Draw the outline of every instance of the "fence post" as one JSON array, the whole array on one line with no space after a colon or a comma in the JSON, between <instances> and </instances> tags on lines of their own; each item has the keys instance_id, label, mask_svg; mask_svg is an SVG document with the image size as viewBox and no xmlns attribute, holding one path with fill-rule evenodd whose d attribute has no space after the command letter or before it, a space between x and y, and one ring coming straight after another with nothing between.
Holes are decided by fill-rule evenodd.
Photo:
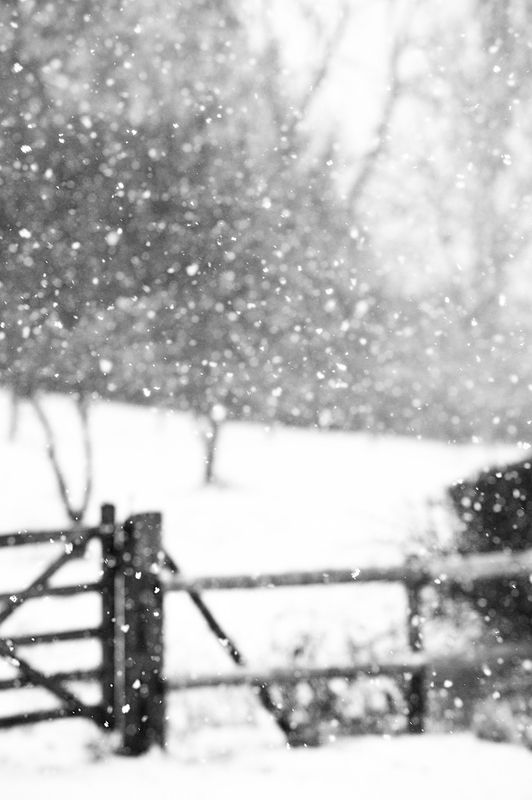
<instances>
[{"instance_id":1,"label":"fence post","mask_svg":"<svg viewBox=\"0 0 532 800\"><path fill-rule=\"evenodd\" d=\"M115 597L116 591L115 587L117 574L117 553L115 537L115 507L110 504L103 504L101 508L100 524L102 560L102 591L101 595L102 605L102 636L101 640L102 654L102 712L101 723L107 730L114 730L116 722L116 659L115 648L116 602Z\"/></svg>"},{"instance_id":2,"label":"fence post","mask_svg":"<svg viewBox=\"0 0 532 800\"><path fill-rule=\"evenodd\" d=\"M419 653L423 648L421 597L421 591L424 585L421 575L420 566L416 558L410 558L409 563L409 572L406 583L408 606L408 643L413 653ZM423 733L427 703L425 668L421 667L413 671L409 681L407 700L408 732L414 734Z\"/></svg>"},{"instance_id":3,"label":"fence post","mask_svg":"<svg viewBox=\"0 0 532 800\"><path fill-rule=\"evenodd\" d=\"M121 641L120 647L122 666L120 723L121 745L120 752L125 755L138 755L145 752L154 744L165 747L165 695L163 681L163 591L159 576L161 545L161 515L157 513L135 515L124 524L123 531L121 570L121 612L117 627Z\"/></svg>"}]
</instances>

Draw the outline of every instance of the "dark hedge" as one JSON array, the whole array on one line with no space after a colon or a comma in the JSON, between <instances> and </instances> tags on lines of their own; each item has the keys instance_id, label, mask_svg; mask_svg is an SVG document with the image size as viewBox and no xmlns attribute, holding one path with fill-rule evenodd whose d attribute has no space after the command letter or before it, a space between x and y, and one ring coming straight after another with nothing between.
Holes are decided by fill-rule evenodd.
<instances>
[{"instance_id":1,"label":"dark hedge","mask_svg":"<svg viewBox=\"0 0 532 800\"><path fill-rule=\"evenodd\" d=\"M524 460L509 465L485 469L475 478L457 483L449 489L449 494L457 514L463 525L458 538L458 550L463 553L483 553L495 551L519 551L532 547L532 466L530 461ZM503 639L520 639L532 636L532 582L527 579L512 580L502 579L491 581L476 581L471 589L464 592L491 627L498 628Z\"/></svg>"}]
</instances>

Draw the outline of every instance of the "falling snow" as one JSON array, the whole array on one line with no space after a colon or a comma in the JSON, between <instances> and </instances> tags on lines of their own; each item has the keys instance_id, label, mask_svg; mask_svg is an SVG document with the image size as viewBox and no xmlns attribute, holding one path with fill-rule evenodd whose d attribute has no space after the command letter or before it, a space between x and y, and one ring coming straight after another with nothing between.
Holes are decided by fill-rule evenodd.
<instances>
[{"instance_id":1,"label":"falling snow","mask_svg":"<svg viewBox=\"0 0 532 800\"><path fill-rule=\"evenodd\" d=\"M13 0L0 6L2 124L0 140L0 404L7 457L0 467L3 490L0 526L6 530L84 523L105 499L116 503L122 512L162 510L189 571L321 567L396 563L406 557L426 559L450 551L526 550L529 546L532 349L530 258L532 49L532 14L525 0L352 2L191 0L126 0L122 3ZM470 696L453 677L432 686L435 720L446 730L470 726L480 737L510 741L506 749L462 739L474 762L483 753L517 777L532 741L532 708L515 682L527 678L526 658L510 676L485 662ZM440 644L527 644L532 603L527 578L467 588L453 597L443 572L430 589L441 592L415 620ZM368 765L386 757L399 786L416 745L379 739L338 743L311 763L336 764L360 756L368 798L389 793ZM322 607L309 593L310 636L302 639L298 624L288 624L280 655L268 640L255 657L316 657L336 653L329 640L332 615L347 625L341 591ZM364 592L369 618L341 646L381 653L396 647L395 617L404 611L394 594ZM279 779L300 775L314 794L310 753L278 757L229 758L243 793L261 773L270 794ZM343 703L366 724L355 733L370 733L368 717L398 696L397 687L366 685ZM463 784L447 793L494 797L498 779L467 772L462 758ZM435 745L419 743L433 797L440 787ZM294 693L295 713L309 714L317 695L304 686ZM266 618L247 633L250 647L275 624ZM209 711L187 711L204 722L226 706L210 701ZM101 774L113 781L121 770L110 757ZM218 766L212 764L204 788L216 792ZM186 765L192 793L204 791ZM196 634L187 630L184 639L193 652ZM15 578L7 558L0 575ZM446 759L462 757L450 742ZM519 790L505 783L504 791L519 799ZM288 608L270 599L280 618ZM250 715L241 701L232 710Z\"/></svg>"}]
</instances>

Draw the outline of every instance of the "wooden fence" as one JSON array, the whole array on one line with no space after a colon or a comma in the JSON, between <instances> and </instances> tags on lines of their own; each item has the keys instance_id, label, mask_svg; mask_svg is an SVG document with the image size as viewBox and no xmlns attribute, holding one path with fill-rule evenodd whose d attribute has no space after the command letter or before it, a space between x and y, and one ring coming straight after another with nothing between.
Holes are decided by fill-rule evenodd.
<instances>
[{"instance_id":1,"label":"wooden fence","mask_svg":"<svg viewBox=\"0 0 532 800\"><path fill-rule=\"evenodd\" d=\"M84 716L106 729L118 732L121 753L132 755L143 753L153 745L165 746L166 698L168 691L221 686L254 686L260 701L287 737L293 732L289 718L274 700L270 687L312 679L386 675L403 676L407 682L407 729L412 733L421 733L425 726L428 683L435 674L448 676L458 669L513 663L532 656L531 648L502 646L458 656L432 658L424 651L422 591L426 586L471 588L478 579L529 578L532 574L532 551L440 558L427 563L414 558L399 566L198 577L190 581L184 578L174 560L162 549L161 514L140 514L117 526L113 506L104 505L99 526L71 531L24 532L0 536L0 547L63 544L62 552L23 590L1 595L0 626L23 604L46 596L65 597L87 592L97 593L101 602L101 621L98 627L0 638L0 655L18 668L17 678L0 681L0 690L29 686L45 687L60 704L56 709L0 717L0 727L68 716ZM219 623L204 598L204 592L240 590L272 591L277 587L356 585L372 582L399 583L405 587L409 652L377 660L354 660L348 664L323 667L303 667L253 671L247 663L243 653ZM164 598L168 592L186 592L238 670L224 674L198 674L167 677L164 668ZM45 673L18 653L21 646L94 638L101 643L101 664L98 669ZM50 579L73 559L84 557L88 541L99 540L100 580L85 584L50 586ZM87 705L68 687L73 681L99 681L102 695L99 704Z\"/></svg>"},{"instance_id":2,"label":"wooden fence","mask_svg":"<svg viewBox=\"0 0 532 800\"><path fill-rule=\"evenodd\" d=\"M411 734L424 732L429 683L437 675L448 677L461 668L472 670L516 663L532 656L532 646L503 645L452 656L431 656L424 651L422 591L429 586L441 591L443 587L470 589L477 580L532 577L532 550L517 554L499 553L465 556L450 556L425 562L413 557L400 566L267 573L256 575L231 575L198 577L190 581L176 575L164 581L164 591L186 592L193 596L201 596L205 591L270 590L279 587L328 586L344 584L357 585L376 582L399 583L404 586L407 600L407 639L410 651L383 659L354 660L349 664L338 666L276 669L267 671L252 671L245 669L233 674L197 674L167 680L167 689L179 690L220 686L255 686L266 692L268 686L321 678L350 678L385 675L406 677L409 685L407 693L407 729ZM273 712L279 721L283 722L282 711ZM225 634L222 640L234 646Z\"/></svg>"}]
</instances>

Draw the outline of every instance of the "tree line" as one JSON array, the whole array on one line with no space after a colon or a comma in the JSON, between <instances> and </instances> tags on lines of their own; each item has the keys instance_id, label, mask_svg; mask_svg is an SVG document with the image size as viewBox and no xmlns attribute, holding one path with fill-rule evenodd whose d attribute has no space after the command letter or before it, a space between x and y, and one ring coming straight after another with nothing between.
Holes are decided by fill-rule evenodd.
<instances>
[{"instance_id":1,"label":"tree line","mask_svg":"<svg viewBox=\"0 0 532 800\"><path fill-rule=\"evenodd\" d=\"M294 5L315 46L315 59L301 89L288 81L284 45L264 5L190 0L180 3L57 2L43 6L31 0L12 0L0 9L5 45L0 53L0 91L6 111L1 132L1 281L0 365L4 381L17 397L36 398L41 390L70 392L84 404L94 396L189 409L215 423L227 418L461 438L523 438L527 431L529 340L515 265L526 263L529 190L525 164L526 120L521 110L530 90L528 49L518 33L528 12L523 2L473 2L457 19L413 7L400 19L396 3L384 4L392 20L384 85L376 88L374 129L360 154L341 149L334 128L316 122L324 95L358 22L359 6L341 1L327 26L304 0Z\"/></svg>"}]
</instances>

